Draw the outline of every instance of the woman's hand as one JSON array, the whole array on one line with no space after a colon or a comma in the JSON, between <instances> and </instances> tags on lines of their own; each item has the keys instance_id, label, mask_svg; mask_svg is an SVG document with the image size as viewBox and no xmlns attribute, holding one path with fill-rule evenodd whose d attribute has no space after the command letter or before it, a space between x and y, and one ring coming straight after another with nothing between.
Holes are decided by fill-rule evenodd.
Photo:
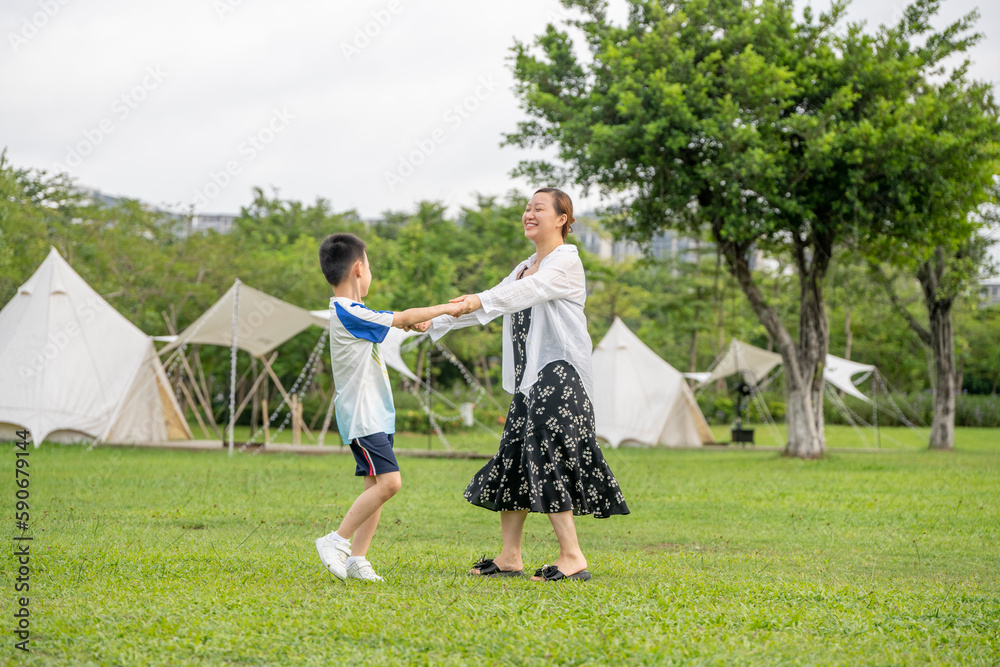
<instances>
[{"instance_id":1,"label":"woman's hand","mask_svg":"<svg viewBox=\"0 0 1000 667\"><path fill-rule=\"evenodd\" d=\"M474 312L482 307L480 298L475 294L465 295L449 300L455 307L449 315L457 317Z\"/></svg>"}]
</instances>

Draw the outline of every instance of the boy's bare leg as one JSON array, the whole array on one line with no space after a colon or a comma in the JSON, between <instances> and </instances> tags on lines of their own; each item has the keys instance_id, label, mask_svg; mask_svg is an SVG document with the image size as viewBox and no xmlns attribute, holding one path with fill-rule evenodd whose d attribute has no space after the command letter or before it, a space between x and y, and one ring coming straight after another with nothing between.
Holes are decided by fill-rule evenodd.
<instances>
[{"instance_id":1,"label":"boy's bare leg","mask_svg":"<svg viewBox=\"0 0 1000 667\"><path fill-rule=\"evenodd\" d=\"M374 524L367 538L369 544L377 526L382 505L395 495L401 489L401 479L400 472L396 471L365 478L365 489L354 502L336 531L340 537L350 540L365 523L374 516Z\"/></svg>"},{"instance_id":2,"label":"boy's bare leg","mask_svg":"<svg viewBox=\"0 0 1000 667\"><path fill-rule=\"evenodd\" d=\"M554 564L564 575L569 576L587 568L587 562L579 546L572 510L556 513L552 513L548 515L560 546L560 556Z\"/></svg>"},{"instance_id":3,"label":"boy's bare leg","mask_svg":"<svg viewBox=\"0 0 1000 667\"><path fill-rule=\"evenodd\" d=\"M501 511L501 527L503 547L501 552L493 561L499 569L505 571L515 571L523 569L522 550L522 542L523 528L529 511ZM471 569L470 574L479 574L479 570Z\"/></svg>"},{"instance_id":4,"label":"boy's bare leg","mask_svg":"<svg viewBox=\"0 0 1000 667\"><path fill-rule=\"evenodd\" d=\"M376 531L380 518L382 508L381 504L372 515L355 531L354 536L351 542L352 549L351 554L352 557L361 557L366 556L369 547ZM364 479L364 487L366 491L378 482L373 476L366 476Z\"/></svg>"}]
</instances>

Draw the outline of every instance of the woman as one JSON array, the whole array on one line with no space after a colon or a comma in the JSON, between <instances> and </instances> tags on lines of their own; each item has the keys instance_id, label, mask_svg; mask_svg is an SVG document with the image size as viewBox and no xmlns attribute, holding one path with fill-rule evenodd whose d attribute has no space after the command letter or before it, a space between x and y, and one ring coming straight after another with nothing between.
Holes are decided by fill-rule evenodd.
<instances>
[{"instance_id":1,"label":"woman","mask_svg":"<svg viewBox=\"0 0 1000 667\"><path fill-rule=\"evenodd\" d=\"M579 546L573 515L593 514L597 518L629 513L621 491L596 442L592 397L591 345L584 313L586 293L585 275L576 247L564 242L574 219L570 197L556 188L539 189L527 205L522 220L525 236L534 243L537 252L519 265L500 285L484 292L453 299L463 307L455 315L436 318L429 331L435 340L452 328L485 323L503 314L503 386L513 397L497 454L477 473L464 493L470 503L501 513L502 551L496 558L479 560L469 573L484 576L523 576L522 533L528 512L547 513L561 548L557 561L536 571L533 580L588 580L587 562Z\"/></svg>"}]
</instances>

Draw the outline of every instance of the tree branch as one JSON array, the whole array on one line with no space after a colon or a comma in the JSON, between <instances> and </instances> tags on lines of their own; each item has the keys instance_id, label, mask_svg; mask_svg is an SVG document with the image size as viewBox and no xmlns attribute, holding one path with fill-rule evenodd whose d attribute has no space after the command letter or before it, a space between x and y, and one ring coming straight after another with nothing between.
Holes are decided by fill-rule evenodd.
<instances>
[{"instance_id":1,"label":"tree branch","mask_svg":"<svg viewBox=\"0 0 1000 667\"><path fill-rule=\"evenodd\" d=\"M873 275L878 278L890 299L894 307L903 315L911 329L916 333L923 343L929 347L932 345L931 333L928 329L921 325L909 311L899 297L890 279L884 272L880 266L874 264L870 264Z\"/></svg>"}]
</instances>

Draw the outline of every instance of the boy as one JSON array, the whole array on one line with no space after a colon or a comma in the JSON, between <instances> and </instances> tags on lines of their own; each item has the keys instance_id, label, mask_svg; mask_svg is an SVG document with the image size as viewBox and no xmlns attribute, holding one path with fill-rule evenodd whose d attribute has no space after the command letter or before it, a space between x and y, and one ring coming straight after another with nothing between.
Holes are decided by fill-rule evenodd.
<instances>
[{"instance_id":1,"label":"boy","mask_svg":"<svg viewBox=\"0 0 1000 667\"><path fill-rule=\"evenodd\" d=\"M349 442L357 464L356 476L364 476L364 490L357 498L336 530L314 541L323 565L339 579L382 580L367 560L366 554L378 524L383 504L396 494L401 486L400 471L393 452L394 410L392 394L384 361L380 358L378 344L384 340L391 326L426 330L430 319L457 309L455 303L398 312L369 310L361 301L368 293L372 278L364 242L353 234L341 233L329 236L322 243L319 252L321 268L334 293L330 306L330 331L332 370L336 392L335 405L338 429L344 441Z\"/></svg>"}]
</instances>

